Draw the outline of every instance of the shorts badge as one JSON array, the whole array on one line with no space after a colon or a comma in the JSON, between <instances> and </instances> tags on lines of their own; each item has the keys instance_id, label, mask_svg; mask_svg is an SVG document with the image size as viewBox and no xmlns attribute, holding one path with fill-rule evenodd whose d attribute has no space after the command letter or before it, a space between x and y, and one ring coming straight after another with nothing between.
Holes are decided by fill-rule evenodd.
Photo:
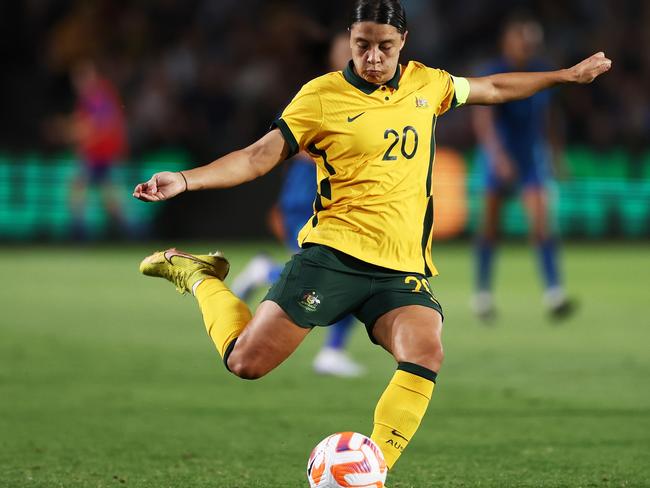
<instances>
[{"instance_id":1,"label":"shorts badge","mask_svg":"<svg viewBox=\"0 0 650 488\"><path fill-rule=\"evenodd\" d=\"M298 303L302 308L309 312L313 312L317 310L321 303L321 299L318 295L316 291L310 290L312 291L305 291L302 296Z\"/></svg>"}]
</instances>

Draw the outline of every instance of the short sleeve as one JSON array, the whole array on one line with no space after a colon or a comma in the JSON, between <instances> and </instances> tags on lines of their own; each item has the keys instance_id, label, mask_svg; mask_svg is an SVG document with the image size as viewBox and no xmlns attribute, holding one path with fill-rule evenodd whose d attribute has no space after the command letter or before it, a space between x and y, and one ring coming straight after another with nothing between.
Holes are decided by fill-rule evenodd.
<instances>
[{"instance_id":1,"label":"short sleeve","mask_svg":"<svg viewBox=\"0 0 650 488\"><path fill-rule=\"evenodd\" d=\"M431 79L432 87L435 92L437 97L436 102L436 115L441 115L443 114L453 107L455 92L453 81L451 75L446 71L438 69L429 68L428 71Z\"/></svg>"},{"instance_id":2,"label":"short sleeve","mask_svg":"<svg viewBox=\"0 0 650 488\"><path fill-rule=\"evenodd\" d=\"M466 78L456 77L443 70L438 69L428 68L429 73L432 86L437 96L436 115L441 115L451 109L462 105L466 102L469 95L469 83Z\"/></svg>"},{"instance_id":3,"label":"short sleeve","mask_svg":"<svg viewBox=\"0 0 650 488\"><path fill-rule=\"evenodd\" d=\"M322 126L323 115L320 98L317 91L308 84L303 87L284 110L279 118L274 121L271 126L279 128L290 149L289 153L287 157L291 157L308 146L314 138Z\"/></svg>"}]
</instances>

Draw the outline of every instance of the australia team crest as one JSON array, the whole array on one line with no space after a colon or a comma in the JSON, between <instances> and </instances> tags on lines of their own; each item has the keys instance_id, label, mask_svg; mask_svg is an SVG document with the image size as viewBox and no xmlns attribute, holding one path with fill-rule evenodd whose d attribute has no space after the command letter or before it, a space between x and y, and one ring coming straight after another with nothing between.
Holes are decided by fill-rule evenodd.
<instances>
[{"instance_id":1,"label":"australia team crest","mask_svg":"<svg viewBox=\"0 0 650 488\"><path fill-rule=\"evenodd\" d=\"M416 95L415 100L415 104L416 108L427 108L429 107L429 103L427 99L421 96Z\"/></svg>"},{"instance_id":2,"label":"australia team crest","mask_svg":"<svg viewBox=\"0 0 650 488\"><path fill-rule=\"evenodd\" d=\"M309 312L313 312L317 310L321 303L321 297L313 290L304 292L298 302L299 305L304 309Z\"/></svg>"}]
</instances>

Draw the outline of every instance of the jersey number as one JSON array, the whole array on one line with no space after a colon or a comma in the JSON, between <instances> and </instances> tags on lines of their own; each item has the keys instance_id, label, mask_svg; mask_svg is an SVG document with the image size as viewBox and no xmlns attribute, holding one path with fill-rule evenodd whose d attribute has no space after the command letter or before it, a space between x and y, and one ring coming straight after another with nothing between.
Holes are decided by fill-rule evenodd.
<instances>
[{"instance_id":1,"label":"jersey number","mask_svg":"<svg viewBox=\"0 0 650 488\"><path fill-rule=\"evenodd\" d=\"M419 278L415 276L407 276L403 282L408 285L413 283L414 287L411 291L417 293L421 291L423 286L430 299L433 301L435 301L432 290L431 290L429 282L426 278Z\"/></svg>"},{"instance_id":2,"label":"jersey number","mask_svg":"<svg viewBox=\"0 0 650 488\"><path fill-rule=\"evenodd\" d=\"M415 154L417 150L419 141L418 134L415 128L411 126L406 126L403 130L401 140L401 154L407 159L411 159ZM397 156L391 154L391 152L400 141L400 134L394 129L387 129L384 133L384 139L394 138L383 156L382 160L387 161L393 161L397 160ZM412 133L413 142L409 143L408 138L410 140L409 133ZM407 151L407 145L411 146L411 150Z\"/></svg>"}]
</instances>

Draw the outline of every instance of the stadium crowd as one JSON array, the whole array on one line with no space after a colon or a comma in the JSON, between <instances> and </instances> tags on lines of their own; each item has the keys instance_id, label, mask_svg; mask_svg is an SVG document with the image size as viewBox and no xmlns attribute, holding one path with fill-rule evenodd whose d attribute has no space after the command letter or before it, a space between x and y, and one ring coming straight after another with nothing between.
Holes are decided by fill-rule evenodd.
<instances>
[{"instance_id":1,"label":"stadium crowd","mask_svg":"<svg viewBox=\"0 0 650 488\"><path fill-rule=\"evenodd\" d=\"M256 139L302 84L323 71L329 37L346 27L340 19L349 2L345 0L277 0L162 0L154 2L130 2L123 0L32 0L1 3L0 26L4 34L0 45L3 61L0 101L3 115L0 121L0 149L59 149L47 138L43 120L71 109L74 100L68 75L76 62L93 58L121 92L127 117L131 154L135 155L165 145L183 145L197 160L204 161ZM640 152L646 150L650 126L650 51L638 47L650 45L650 2L639 0L503 0L499 2L404 0L412 32L405 56L465 76L475 73L483 60L496 54L500 24L515 11L524 9L539 19L545 30L546 57L552 66L566 66L601 49L615 62L613 71L590 90L567 88L558 94L563 133L568 141L603 148L621 145ZM442 127L438 140L468 148L474 141L467 113L458 113Z\"/></svg>"}]
</instances>

